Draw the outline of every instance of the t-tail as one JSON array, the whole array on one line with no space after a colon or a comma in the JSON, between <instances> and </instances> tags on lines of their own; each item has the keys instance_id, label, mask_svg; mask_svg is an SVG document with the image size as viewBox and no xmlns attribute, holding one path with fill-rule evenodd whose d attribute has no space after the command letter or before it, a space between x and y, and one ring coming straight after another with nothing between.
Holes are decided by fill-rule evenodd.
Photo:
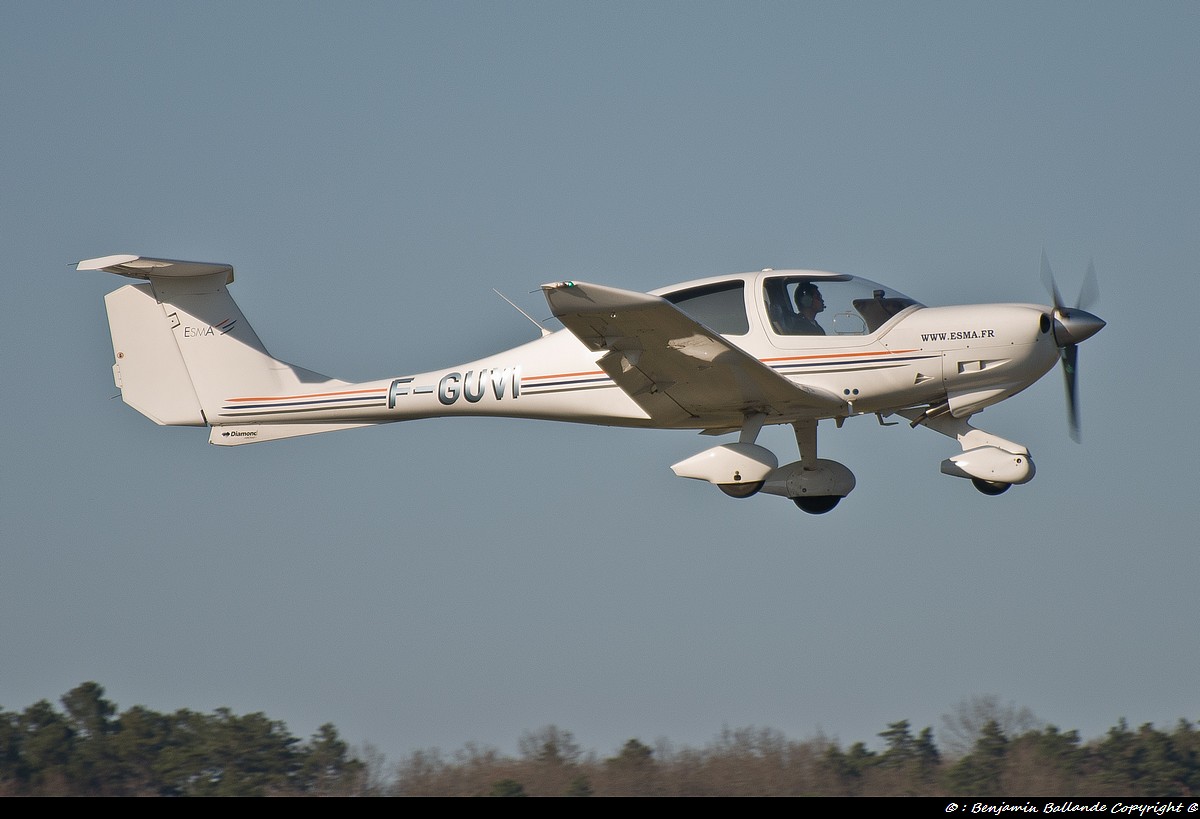
<instances>
[{"instance_id":1,"label":"t-tail","mask_svg":"<svg viewBox=\"0 0 1200 819\"><path fill-rule=\"evenodd\" d=\"M227 290L234 277L232 265L117 255L78 262L78 270L102 270L144 281L110 292L105 299L115 358L113 376L125 402L160 425L213 426L212 442L218 444L246 443L366 425L361 423L265 423L269 418L245 418L255 425L225 421L230 396L268 396L329 393L349 384L279 360L270 355Z\"/></svg>"}]
</instances>

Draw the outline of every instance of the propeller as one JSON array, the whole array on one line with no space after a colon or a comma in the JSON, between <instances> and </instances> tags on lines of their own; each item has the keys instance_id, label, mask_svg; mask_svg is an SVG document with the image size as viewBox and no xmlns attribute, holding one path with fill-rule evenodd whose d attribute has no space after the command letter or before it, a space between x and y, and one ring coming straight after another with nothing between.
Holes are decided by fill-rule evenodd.
<instances>
[{"instance_id":1,"label":"propeller","mask_svg":"<svg viewBox=\"0 0 1200 819\"><path fill-rule=\"evenodd\" d=\"M1080 442L1080 423L1077 392L1077 378L1078 344L1101 330L1107 323L1083 308L1095 305L1099 298L1099 289L1095 272L1094 263L1090 262L1075 307L1065 306L1044 250L1041 257L1042 278L1053 299L1054 306L1052 327L1055 340L1059 348L1065 380L1071 439Z\"/></svg>"}]
</instances>

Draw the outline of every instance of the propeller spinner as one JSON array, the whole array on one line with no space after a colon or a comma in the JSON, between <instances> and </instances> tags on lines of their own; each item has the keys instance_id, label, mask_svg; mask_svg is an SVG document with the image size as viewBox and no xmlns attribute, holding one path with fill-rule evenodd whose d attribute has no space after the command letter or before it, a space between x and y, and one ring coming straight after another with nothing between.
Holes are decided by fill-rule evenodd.
<instances>
[{"instance_id":1,"label":"propeller spinner","mask_svg":"<svg viewBox=\"0 0 1200 819\"><path fill-rule=\"evenodd\" d=\"M1078 344L1097 333L1105 326L1106 322L1083 308L1094 304L1100 298L1094 265L1090 263L1075 307L1066 307L1056 284L1046 255L1043 250L1041 261L1043 281L1050 292L1054 301L1053 334L1060 351L1066 387L1070 433L1073 440L1080 442L1080 424L1077 393L1077 376Z\"/></svg>"}]
</instances>

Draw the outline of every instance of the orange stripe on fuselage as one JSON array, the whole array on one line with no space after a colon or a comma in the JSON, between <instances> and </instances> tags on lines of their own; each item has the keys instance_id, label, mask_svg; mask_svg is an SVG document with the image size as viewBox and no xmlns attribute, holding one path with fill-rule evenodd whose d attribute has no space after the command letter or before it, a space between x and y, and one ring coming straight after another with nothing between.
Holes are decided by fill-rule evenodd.
<instances>
[{"instance_id":1,"label":"orange stripe on fuselage","mask_svg":"<svg viewBox=\"0 0 1200 819\"><path fill-rule=\"evenodd\" d=\"M593 371L589 372L581 372L533 376L523 376L522 381L544 380L545 379L587 376L605 375L604 371Z\"/></svg>"},{"instance_id":2,"label":"orange stripe on fuselage","mask_svg":"<svg viewBox=\"0 0 1200 819\"><path fill-rule=\"evenodd\" d=\"M866 352L842 353L798 356L792 356L760 359L763 363L787 361L795 361L821 359L856 358L885 355L907 354L920 351L913 348L913 350L889 350Z\"/></svg>"},{"instance_id":3,"label":"orange stripe on fuselage","mask_svg":"<svg viewBox=\"0 0 1200 819\"><path fill-rule=\"evenodd\" d=\"M779 357L758 359L763 363L810 360L817 359L834 359L857 358L886 355L907 354L920 351L916 349L910 350L888 350L864 352L838 353ZM604 371L590 371L588 372L579 372L530 376L523 376L521 381L529 381L576 377L605 375Z\"/></svg>"},{"instance_id":4,"label":"orange stripe on fuselage","mask_svg":"<svg viewBox=\"0 0 1200 819\"><path fill-rule=\"evenodd\" d=\"M369 389L311 394L292 395L269 397L253 397L231 398L225 400L228 402L266 401L289 400L314 398L372 393L383 394L382 388L375 388Z\"/></svg>"}]
</instances>

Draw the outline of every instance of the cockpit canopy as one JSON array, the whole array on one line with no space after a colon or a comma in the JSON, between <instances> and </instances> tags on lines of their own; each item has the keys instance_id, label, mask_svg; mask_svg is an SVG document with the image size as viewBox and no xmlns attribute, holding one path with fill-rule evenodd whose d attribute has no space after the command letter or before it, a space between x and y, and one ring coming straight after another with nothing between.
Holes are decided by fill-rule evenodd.
<instances>
[{"instance_id":1,"label":"cockpit canopy","mask_svg":"<svg viewBox=\"0 0 1200 819\"><path fill-rule=\"evenodd\" d=\"M891 318L908 307L918 304L915 300L868 280L852 276L827 274L818 276L807 273L768 277L763 280L763 298L771 330L778 335L866 335L874 332Z\"/></svg>"},{"instance_id":2,"label":"cockpit canopy","mask_svg":"<svg viewBox=\"0 0 1200 819\"><path fill-rule=\"evenodd\" d=\"M660 294L667 300L696 320L721 334L735 336L749 334L750 324L747 313L747 287L754 282L761 282L761 290L751 287L761 301L750 309L759 309L765 318L769 332L779 336L847 336L872 334L905 308L922 305L907 296L866 279L853 276L813 271L765 271L757 275L717 281L711 280Z\"/></svg>"}]
</instances>

